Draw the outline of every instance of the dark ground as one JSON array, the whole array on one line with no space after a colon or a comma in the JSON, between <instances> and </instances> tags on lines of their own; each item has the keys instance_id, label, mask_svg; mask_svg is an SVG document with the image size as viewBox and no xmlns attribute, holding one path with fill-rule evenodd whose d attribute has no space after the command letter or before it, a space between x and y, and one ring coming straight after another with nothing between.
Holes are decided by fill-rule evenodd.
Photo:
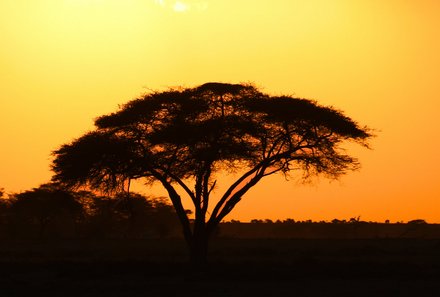
<instances>
[{"instance_id":1,"label":"dark ground","mask_svg":"<svg viewBox=\"0 0 440 297\"><path fill-rule=\"evenodd\" d=\"M188 267L185 243L178 239L158 240L116 240L82 241L76 240L3 242L0 246L0 296L26 296L30 295L49 296L302 296L357 296L440 296L440 240L435 239L217 239L211 244L210 267L203 273L196 273Z\"/></svg>"}]
</instances>

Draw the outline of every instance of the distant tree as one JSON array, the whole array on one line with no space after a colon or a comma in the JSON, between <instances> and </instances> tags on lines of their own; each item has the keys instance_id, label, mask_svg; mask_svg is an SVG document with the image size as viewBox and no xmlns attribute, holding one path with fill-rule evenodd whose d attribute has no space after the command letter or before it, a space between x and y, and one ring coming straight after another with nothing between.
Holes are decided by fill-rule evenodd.
<instances>
[{"instance_id":1,"label":"distant tree","mask_svg":"<svg viewBox=\"0 0 440 297\"><path fill-rule=\"evenodd\" d=\"M290 218L288 218L284 220L283 223L290 224L294 224L295 222L295 220Z\"/></svg>"},{"instance_id":2,"label":"distant tree","mask_svg":"<svg viewBox=\"0 0 440 297\"><path fill-rule=\"evenodd\" d=\"M408 221L407 225L408 224L413 225L424 225L428 223L423 219L417 219L413 220Z\"/></svg>"},{"instance_id":3,"label":"distant tree","mask_svg":"<svg viewBox=\"0 0 440 297\"><path fill-rule=\"evenodd\" d=\"M333 219L331 222L334 224L344 224L348 222L344 219L345 220Z\"/></svg>"},{"instance_id":4,"label":"distant tree","mask_svg":"<svg viewBox=\"0 0 440 297\"><path fill-rule=\"evenodd\" d=\"M169 235L178 223L173 207L159 198L151 198L134 192L126 193L121 192L112 196L87 195L87 199L81 201L87 211L87 220L84 225L84 230L86 237L99 238L138 238L161 237Z\"/></svg>"},{"instance_id":5,"label":"distant tree","mask_svg":"<svg viewBox=\"0 0 440 297\"><path fill-rule=\"evenodd\" d=\"M360 216L356 217L354 217L350 218L348 222L354 224L356 224L362 221L360 221Z\"/></svg>"},{"instance_id":6,"label":"distant tree","mask_svg":"<svg viewBox=\"0 0 440 297\"><path fill-rule=\"evenodd\" d=\"M73 187L82 185L110 191L122 189L129 179L142 179L147 183L158 182L166 189L182 226L184 236L189 246L192 263L198 266L206 262L208 242L217 225L227 216L248 191L264 177L278 173L286 175L292 172L302 171L304 179L320 174L330 178L337 178L348 171L358 168L358 160L346 154L340 145L346 141L353 141L366 146L371 134L368 128L362 127L341 112L331 107L324 107L314 101L286 96L271 96L263 93L251 85L215 83L207 83L198 87L179 89L151 93L127 103L117 112L100 117L95 121L96 129L54 151L53 170L55 174L53 180ZM214 202L211 197L218 178L224 171L240 175ZM195 220L192 225L182 204L181 193L187 195L194 205Z\"/></svg>"},{"instance_id":7,"label":"distant tree","mask_svg":"<svg viewBox=\"0 0 440 297\"><path fill-rule=\"evenodd\" d=\"M424 227L428 224L426 221L422 219L414 219L416 220L411 220L407 222L406 227L402 234L400 234L400 237L423 237L425 232L423 232Z\"/></svg>"},{"instance_id":8,"label":"distant tree","mask_svg":"<svg viewBox=\"0 0 440 297\"><path fill-rule=\"evenodd\" d=\"M123 228L120 232L124 232L124 237L145 237L147 228L152 226L153 205L151 199L137 193L119 193L113 197L112 210L113 214L116 218L116 224Z\"/></svg>"},{"instance_id":9,"label":"distant tree","mask_svg":"<svg viewBox=\"0 0 440 297\"><path fill-rule=\"evenodd\" d=\"M41 238L46 235L47 229L51 226L53 231L58 234L69 233L66 229L73 230L77 219L82 213L82 205L76 199L72 192L64 189L56 184L44 184L37 188L14 195L11 199L11 211L14 216L15 222L13 223L16 228L21 227L20 233L33 233L35 229L37 237Z\"/></svg>"},{"instance_id":10,"label":"distant tree","mask_svg":"<svg viewBox=\"0 0 440 297\"><path fill-rule=\"evenodd\" d=\"M119 209L117 211L117 205L120 201L111 196L94 195L91 197L87 197L87 201L81 201L87 203L87 214L86 219L83 225L83 236L90 238L113 238L124 237L128 231L125 222L127 218L125 213Z\"/></svg>"},{"instance_id":11,"label":"distant tree","mask_svg":"<svg viewBox=\"0 0 440 297\"><path fill-rule=\"evenodd\" d=\"M9 231L8 224L11 216L10 212L10 208L11 202L4 194L5 193L3 188L0 188L0 235L1 237L6 236Z\"/></svg>"},{"instance_id":12,"label":"distant tree","mask_svg":"<svg viewBox=\"0 0 440 297\"><path fill-rule=\"evenodd\" d=\"M156 198L152 200L153 209L153 213L151 217L154 229L153 231L156 236L161 237L167 237L173 234L173 230L178 230L179 222L174 209L168 202L161 198ZM191 210L185 210L186 214L189 215L191 214Z\"/></svg>"}]
</instances>

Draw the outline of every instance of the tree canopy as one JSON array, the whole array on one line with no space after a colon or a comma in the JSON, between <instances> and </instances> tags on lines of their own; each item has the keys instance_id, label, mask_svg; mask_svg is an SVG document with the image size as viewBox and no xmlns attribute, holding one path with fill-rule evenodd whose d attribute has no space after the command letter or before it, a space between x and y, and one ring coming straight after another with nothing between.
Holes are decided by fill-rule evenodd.
<instances>
[{"instance_id":1,"label":"tree canopy","mask_svg":"<svg viewBox=\"0 0 440 297\"><path fill-rule=\"evenodd\" d=\"M122 189L127 182L133 179L144 179L146 183L159 182L166 189L182 224L185 236L192 248L203 237L205 242L215 227L234 207L248 190L266 176L278 173L287 174L299 170L307 177L321 174L332 179L359 167L358 160L347 154L341 145L348 140L366 146L372 135L369 129L360 125L335 108L323 106L312 100L282 96L273 96L263 93L252 85L244 84L208 83L194 88L179 88L150 93L124 104L117 112L102 116L95 120L96 129L69 143L62 146L54 152L55 158L53 162L54 180L74 187L84 185L93 188L108 190ZM225 171L237 173L240 177L221 195L211 202L211 194L217 183L216 176ZM180 192L186 193L194 204L195 224L191 225L181 202Z\"/></svg>"}]
</instances>

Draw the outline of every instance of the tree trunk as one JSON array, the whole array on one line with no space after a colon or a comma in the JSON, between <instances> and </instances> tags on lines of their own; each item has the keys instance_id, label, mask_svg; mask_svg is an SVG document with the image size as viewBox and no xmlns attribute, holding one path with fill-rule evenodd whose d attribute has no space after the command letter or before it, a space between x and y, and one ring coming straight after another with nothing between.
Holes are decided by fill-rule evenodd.
<instances>
[{"instance_id":1,"label":"tree trunk","mask_svg":"<svg viewBox=\"0 0 440 297\"><path fill-rule=\"evenodd\" d=\"M208 234L203 232L199 233L195 233L189 245L190 253L190 262L193 269L199 272L203 271L207 267L208 245L209 238Z\"/></svg>"},{"instance_id":2,"label":"tree trunk","mask_svg":"<svg viewBox=\"0 0 440 297\"><path fill-rule=\"evenodd\" d=\"M201 272L206 268L207 264L209 234L207 231L204 214L200 210L196 210L196 216L194 224L193 233L190 244L190 260L192 268L196 271Z\"/></svg>"}]
</instances>

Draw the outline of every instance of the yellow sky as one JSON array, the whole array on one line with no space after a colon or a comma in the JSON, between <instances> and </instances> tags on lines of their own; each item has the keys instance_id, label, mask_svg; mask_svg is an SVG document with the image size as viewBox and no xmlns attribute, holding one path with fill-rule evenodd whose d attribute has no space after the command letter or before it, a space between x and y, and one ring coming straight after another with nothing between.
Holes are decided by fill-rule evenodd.
<instances>
[{"instance_id":1,"label":"yellow sky","mask_svg":"<svg viewBox=\"0 0 440 297\"><path fill-rule=\"evenodd\" d=\"M236 82L253 82L271 94L287 94L316 99L323 104L335 106L361 123L380 130L371 151L354 147L349 149L362 161L363 169L330 184L325 179L306 186L276 176L264 180L246 196L229 218L248 220L255 218L285 218L322 220L341 219L359 216L365 220L407 220L419 218L440 223L440 158L438 153L440 120L440 2L435 0L270 0L265 1L237 0L0 0L0 186L11 192L25 190L50 180L50 151L91 129L95 117L116 110L117 106L150 89L163 89L170 86L193 86L209 81Z\"/></svg>"}]
</instances>

